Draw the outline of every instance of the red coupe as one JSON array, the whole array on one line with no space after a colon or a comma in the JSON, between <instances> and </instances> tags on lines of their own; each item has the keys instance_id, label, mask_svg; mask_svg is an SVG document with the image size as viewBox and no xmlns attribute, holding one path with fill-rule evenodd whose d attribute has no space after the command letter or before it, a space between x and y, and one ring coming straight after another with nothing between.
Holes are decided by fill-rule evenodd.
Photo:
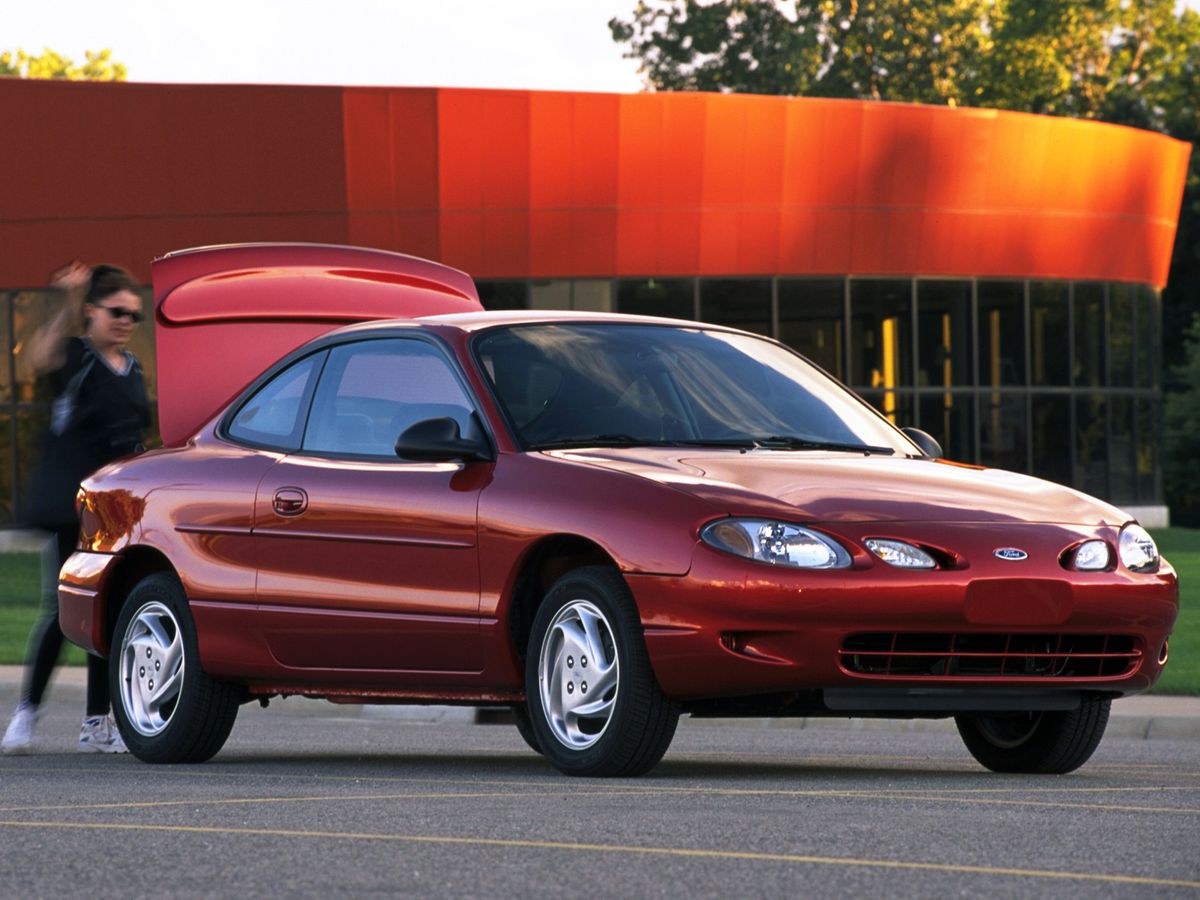
<instances>
[{"instance_id":1,"label":"red coupe","mask_svg":"<svg viewBox=\"0 0 1200 900\"><path fill-rule=\"evenodd\" d=\"M1067 488L1022 475L944 461L928 434L894 427L840 383L777 342L721 326L645 317L557 312L483 312L469 277L433 263L379 251L305 245L245 245L180 251L154 263L163 448L107 466L80 488L81 546L61 571L60 616L64 632L87 651L110 656L114 712L131 753L148 762L204 761L222 748L242 703L291 693L343 702L510 704L524 739L563 773L630 776L650 770L669 748L679 715L954 717L969 753L993 771L1068 772L1085 763L1103 737L1112 699L1148 689L1161 676L1178 607L1177 577L1146 532L1123 511Z\"/></svg>"}]
</instances>

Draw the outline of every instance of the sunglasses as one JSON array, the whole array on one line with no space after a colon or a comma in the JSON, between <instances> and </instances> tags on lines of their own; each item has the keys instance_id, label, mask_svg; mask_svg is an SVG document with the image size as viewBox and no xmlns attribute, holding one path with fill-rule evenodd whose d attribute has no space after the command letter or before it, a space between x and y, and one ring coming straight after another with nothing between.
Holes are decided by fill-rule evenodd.
<instances>
[{"instance_id":1,"label":"sunglasses","mask_svg":"<svg viewBox=\"0 0 1200 900\"><path fill-rule=\"evenodd\" d=\"M144 317L141 312L113 306L100 306L99 308L107 311L111 318L117 320L128 319L135 324L142 322Z\"/></svg>"}]
</instances>

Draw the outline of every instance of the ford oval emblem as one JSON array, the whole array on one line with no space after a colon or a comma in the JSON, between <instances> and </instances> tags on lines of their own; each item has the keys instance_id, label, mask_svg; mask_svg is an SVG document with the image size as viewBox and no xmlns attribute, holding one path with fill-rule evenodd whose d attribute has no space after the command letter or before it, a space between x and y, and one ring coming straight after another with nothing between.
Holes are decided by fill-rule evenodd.
<instances>
[{"instance_id":1,"label":"ford oval emblem","mask_svg":"<svg viewBox=\"0 0 1200 900\"><path fill-rule=\"evenodd\" d=\"M1011 547L1005 547L994 550L994 555L1000 559L1010 561L1019 561L1027 559L1028 555L1026 552L1020 549Z\"/></svg>"}]
</instances>

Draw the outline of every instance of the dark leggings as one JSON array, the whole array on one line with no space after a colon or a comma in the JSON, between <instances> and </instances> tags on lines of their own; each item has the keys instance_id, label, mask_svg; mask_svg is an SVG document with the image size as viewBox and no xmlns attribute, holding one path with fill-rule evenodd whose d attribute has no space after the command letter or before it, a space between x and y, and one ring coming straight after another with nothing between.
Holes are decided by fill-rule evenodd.
<instances>
[{"instance_id":1,"label":"dark leggings","mask_svg":"<svg viewBox=\"0 0 1200 900\"><path fill-rule=\"evenodd\" d=\"M30 637L27 668L22 694L24 700L35 706L40 704L60 655L64 638L59 622L57 594L59 569L74 549L78 534L78 527L73 525L58 530L42 552L42 611ZM108 660L89 654L87 658L88 673L86 715L91 716L105 716L110 710L110 696L108 680Z\"/></svg>"}]
</instances>

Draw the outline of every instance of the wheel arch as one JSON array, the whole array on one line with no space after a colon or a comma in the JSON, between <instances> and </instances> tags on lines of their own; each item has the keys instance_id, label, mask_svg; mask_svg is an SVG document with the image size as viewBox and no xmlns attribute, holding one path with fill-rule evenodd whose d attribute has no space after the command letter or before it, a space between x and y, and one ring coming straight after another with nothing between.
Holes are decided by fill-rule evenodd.
<instances>
[{"instance_id":1,"label":"wheel arch","mask_svg":"<svg viewBox=\"0 0 1200 900\"><path fill-rule=\"evenodd\" d=\"M104 624L103 633L108 640L107 652L111 654L116 622L127 597L134 587L147 576L162 572L178 575L168 558L158 549L142 545L130 547L122 552L106 581L104 596Z\"/></svg>"},{"instance_id":2,"label":"wheel arch","mask_svg":"<svg viewBox=\"0 0 1200 900\"><path fill-rule=\"evenodd\" d=\"M582 566L599 565L608 566L619 572L620 568L615 559L596 542L577 535L561 533L542 537L528 550L521 562L513 584L507 615L510 637L518 660L524 661L532 623L538 609L550 588L563 574Z\"/></svg>"}]
</instances>

